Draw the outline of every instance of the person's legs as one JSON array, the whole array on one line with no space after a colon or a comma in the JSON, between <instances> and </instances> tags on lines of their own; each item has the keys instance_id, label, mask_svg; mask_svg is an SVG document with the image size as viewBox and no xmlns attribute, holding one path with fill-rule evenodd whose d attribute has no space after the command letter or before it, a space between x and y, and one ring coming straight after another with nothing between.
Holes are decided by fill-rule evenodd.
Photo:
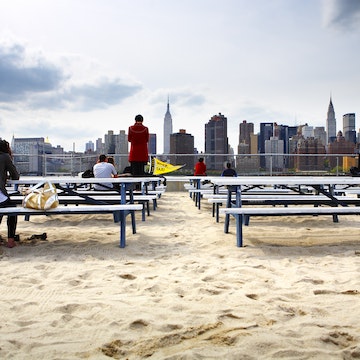
<instances>
[{"instance_id":1,"label":"person's legs","mask_svg":"<svg viewBox=\"0 0 360 360\"><path fill-rule=\"evenodd\" d=\"M140 176L145 175L145 163L143 162L131 162L131 172L133 176Z\"/></svg>"},{"instance_id":2,"label":"person's legs","mask_svg":"<svg viewBox=\"0 0 360 360\"><path fill-rule=\"evenodd\" d=\"M16 246L15 240L14 240L16 232L17 224L17 216L15 215L8 215L7 219L8 235L8 239L7 246L10 248ZM14 206L9 198L8 200L1 204L1 207L9 207Z\"/></svg>"},{"instance_id":3,"label":"person's legs","mask_svg":"<svg viewBox=\"0 0 360 360\"><path fill-rule=\"evenodd\" d=\"M144 176L145 174L145 163L143 162L131 162L131 172L133 176ZM136 183L135 186L135 190L141 190L141 183Z\"/></svg>"},{"instance_id":4,"label":"person's legs","mask_svg":"<svg viewBox=\"0 0 360 360\"><path fill-rule=\"evenodd\" d=\"M15 238L16 231L17 225L17 216L16 216L10 215L12 216L8 216L7 222L8 230L8 238Z\"/></svg>"}]
</instances>

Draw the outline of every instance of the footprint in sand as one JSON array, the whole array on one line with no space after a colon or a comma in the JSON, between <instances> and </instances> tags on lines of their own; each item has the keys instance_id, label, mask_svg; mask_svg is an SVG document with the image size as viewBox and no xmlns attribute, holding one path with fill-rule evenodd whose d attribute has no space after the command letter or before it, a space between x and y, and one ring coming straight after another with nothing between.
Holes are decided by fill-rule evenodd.
<instances>
[{"instance_id":1,"label":"footprint in sand","mask_svg":"<svg viewBox=\"0 0 360 360\"><path fill-rule=\"evenodd\" d=\"M67 314L71 314L78 310L79 309L83 307L82 305L78 304L66 304L66 305L58 307L57 310L58 311Z\"/></svg>"},{"instance_id":2,"label":"footprint in sand","mask_svg":"<svg viewBox=\"0 0 360 360\"><path fill-rule=\"evenodd\" d=\"M253 300L258 300L259 296L260 295L254 294L245 294L245 296Z\"/></svg>"},{"instance_id":3,"label":"footprint in sand","mask_svg":"<svg viewBox=\"0 0 360 360\"><path fill-rule=\"evenodd\" d=\"M346 332L336 331L334 331L329 333L329 334L322 337L321 340L326 343L331 343L342 348L345 348L350 346L354 341L354 337Z\"/></svg>"},{"instance_id":4,"label":"footprint in sand","mask_svg":"<svg viewBox=\"0 0 360 360\"><path fill-rule=\"evenodd\" d=\"M129 326L131 329L139 329L147 327L150 324L144 320L140 319L138 320L137 320L131 323Z\"/></svg>"},{"instance_id":5,"label":"footprint in sand","mask_svg":"<svg viewBox=\"0 0 360 360\"><path fill-rule=\"evenodd\" d=\"M131 274L120 274L119 277L123 279L129 280L133 280L136 279L136 276L135 276Z\"/></svg>"}]
</instances>

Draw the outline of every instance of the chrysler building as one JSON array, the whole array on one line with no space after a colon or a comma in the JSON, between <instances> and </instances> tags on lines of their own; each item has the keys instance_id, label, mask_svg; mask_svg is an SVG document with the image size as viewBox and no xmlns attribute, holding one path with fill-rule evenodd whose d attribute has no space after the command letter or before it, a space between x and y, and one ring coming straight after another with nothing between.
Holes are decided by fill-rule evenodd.
<instances>
[{"instance_id":1,"label":"chrysler building","mask_svg":"<svg viewBox=\"0 0 360 360\"><path fill-rule=\"evenodd\" d=\"M331 96L330 98L330 102L328 108L326 124L326 128L327 134L328 143L332 143L336 138L336 121L334 108L333 106Z\"/></svg>"},{"instance_id":2,"label":"chrysler building","mask_svg":"<svg viewBox=\"0 0 360 360\"><path fill-rule=\"evenodd\" d=\"M169 154L170 152L170 136L173 132L172 123L172 118L170 113L169 104L169 99L168 97L167 110L164 119L164 144L163 153L165 154Z\"/></svg>"}]
</instances>

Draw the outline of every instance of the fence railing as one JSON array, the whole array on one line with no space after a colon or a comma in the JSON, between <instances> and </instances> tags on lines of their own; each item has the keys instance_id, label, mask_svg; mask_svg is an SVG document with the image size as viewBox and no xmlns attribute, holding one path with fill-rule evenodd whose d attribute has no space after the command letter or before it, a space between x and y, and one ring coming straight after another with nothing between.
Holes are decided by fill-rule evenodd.
<instances>
[{"instance_id":1,"label":"fence railing","mask_svg":"<svg viewBox=\"0 0 360 360\"><path fill-rule=\"evenodd\" d=\"M301 175L305 174L324 175L340 175L347 174L352 166L359 167L358 154L245 154L202 154L152 154L151 157L156 157L163 161L169 162L174 165L183 165L185 166L173 174L182 175L189 175L193 173L194 166L199 157L203 157L207 167L207 171L208 175L219 175L225 167L226 163L229 162L239 175L288 175L292 174ZM93 167L97 160L98 154L65 153L67 154L43 154L39 155L25 154L14 154L14 162L17 168L22 175L35 175L39 176L62 175L75 175ZM127 154L108 154L114 158L116 170L121 173L125 167L129 165Z\"/></svg>"}]
</instances>

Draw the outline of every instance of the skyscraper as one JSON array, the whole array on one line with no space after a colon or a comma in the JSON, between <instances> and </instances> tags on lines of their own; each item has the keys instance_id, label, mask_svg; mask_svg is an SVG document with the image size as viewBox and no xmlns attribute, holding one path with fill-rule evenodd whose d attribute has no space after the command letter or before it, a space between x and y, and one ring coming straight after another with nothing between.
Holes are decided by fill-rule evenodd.
<instances>
[{"instance_id":1,"label":"skyscraper","mask_svg":"<svg viewBox=\"0 0 360 360\"><path fill-rule=\"evenodd\" d=\"M214 115L205 126L205 153L210 154L228 154L229 146L228 148L227 125L227 118L220 113L218 115ZM207 169L216 170L221 170L224 168L224 164L227 160L228 156L225 155L221 156L211 156L206 159Z\"/></svg>"},{"instance_id":2,"label":"skyscraper","mask_svg":"<svg viewBox=\"0 0 360 360\"><path fill-rule=\"evenodd\" d=\"M154 155L157 153L157 135L154 133L150 133L149 135L149 139L148 148L149 154Z\"/></svg>"},{"instance_id":3,"label":"skyscraper","mask_svg":"<svg viewBox=\"0 0 360 360\"><path fill-rule=\"evenodd\" d=\"M259 140L258 145L260 154L265 154L266 152L265 145L265 141L268 140L273 136L274 132L274 123L260 123L260 129ZM265 157L261 155L260 160L260 166L265 169Z\"/></svg>"},{"instance_id":4,"label":"skyscraper","mask_svg":"<svg viewBox=\"0 0 360 360\"><path fill-rule=\"evenodd\" d=\"M351 142L356 143L356 138L355 119L355 113L349 113L343 115L343 134L345 138L346 141L350 141Z\"/></svg>"},{"instance_id":5,"label":"skyscraper","mask_svg":"<svg viewBox=\"0 0 360 360\"><path fill-rule=\"evenodd\" d=\"M333 142L336 138L336 122L335 113L331 97L330 98L330 102L328 107L326 124L327 138L328 143L329 143Z\"/></svg>"},{"instance_id":6,"label":"skyscraper","mask_svg":"<svg viewBox=\"0 0 360 360\"><path fill-rule=\"evenodd\" d=\"M190 134L186 133L186 129L180 129L178 133L174 133L170 135L170 150L171 154L177 154L170 157L170 162L173 164L185 164L184 169L193 171L194 167L194 157L188 154L194 154L194 137ZM177 155L179 154L186 154L184 155Z\"/></svg>"},{"instance_id":7,"label":"skyscraper","mask_svg":"<svg viewBox=\"0 0 360 360\"><path fill-rule=\"evenodd\" d=\"M169 154L170 152L170 135L171 135L173 131L172 122L172 117L170 113L169 101L169 97L168 99L167 106L167 110L164 119L164 146L163 153L165 154Z\"/></svg>"},{"instance_id":8,"label":"skyscraper","mask_svg":"<svg viewBox=\"0 0 360 360\"><path fill-rule=\"evenodd\" d=\"M254 134L254 125L253 123L249 123L248 124L246 120L243 120L243 122L239 124L239 138L238 153L247 153L251 153L250 148L251 150L251 135Z\"/></svg>"}]
</instances>

